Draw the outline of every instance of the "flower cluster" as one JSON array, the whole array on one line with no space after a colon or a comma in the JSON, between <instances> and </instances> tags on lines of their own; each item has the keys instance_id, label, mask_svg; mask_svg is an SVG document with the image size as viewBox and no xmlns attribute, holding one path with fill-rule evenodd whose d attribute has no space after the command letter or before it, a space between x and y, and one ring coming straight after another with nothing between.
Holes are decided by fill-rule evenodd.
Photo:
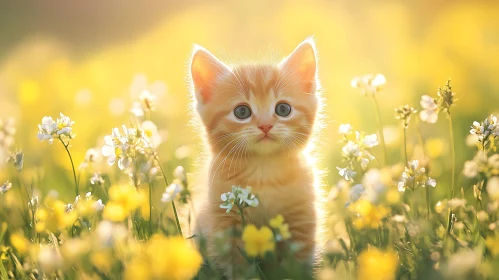
<instances>
[{"instance_id":1,"label":"flower cluster","mask_svg":"<svg viewBox=\"0 0 499 280\"><path fill-rule=\"evenodd\" d=\"M190 198L191 194L188 185L187 176L183 167L178 165L173 172L174 178L173 182L167 187L165 191L162 195L161 201L164 203L173 201L178 193L180 196L180 202L187 203Z\"/></svg>"},{"instance_id":2,"label":"flower cluster","mask_svg":"<svg viewBox=\"0 0 499 280\"><path fill-rule=\"evenodd\" d=\"M353 221L354 226L359 229L367 228L378 229L381 225L382 221L390 214L390 209L382 205L377 205L364 198L361 198L349 206L350 211L356 215Z\"/></svg>"},{"instance_id":3,"label":"flower cluster","mask_svg":"<svg viewBox=\"0 0 499 280\"><path fill-rule=\"evenodd\" d=\"M368 74L361 77L356 77L351 81L351 85L352 87L360 89L362 95L370 96L374 96L377 93L382 90L383 87L386 83L386 78L381 74Z\"/></svg>"},{"instance_id":4,"label":"flower cluster","mask_svg":"<svg viewBox=\"0 0 499 280\"><path fill-rule=\"evenodd\" d=\"M132 162L132 159L139 154L143 154L147 147L146 143L140 130L133 128L127 128L124 124L122 127L123 135L117 127L112 130L112 134L104 137L105 144L102 148L102 155L107 158L107 162L111 167L117 160L119 169L123 170L129 167Z\"/></svg>"},{"instance_id":5,"label":"flower cluster","mask_svg":"<svg viewBox=\"0 0 499 280\"><path fill-rule=\"evenodd\" d=\"M438 119L438 114L443 111L449 113L451 107L455 102L455 95L452 89L450 84L450 80L448 80L444 88L438 88L437 93L437 99L427 95L422 95L420 103L423 108L420 113L420 118L424 121L430 123L436 123Z\"/></svg>"},{"instance_id":6,"label":"flower cluster","mask_svg":"<svg viewBox=\"0 0 499 280\"><path fill-rule=\"evenodd\" d=\"M73 204L68 204L66 207L67 211L77 211L79 217L87 218L91 216L95 213L103 210L104 208L104 204L103 204L101 199L95 200L91 192L87 192L84 198L85 199L80 199L80 196L77 196Z\"/></svg>"},{"instance_id":7,"label":"flower cluster","mask_svg":"<svg viewBox=\"0 0 499 280\"><path fill-rule=\"evenodd\" d=\"M47 230L50 232L58 232L68 227L72 226L76 222L78 217L76 212L68 210L67 204L58 199L54 196L48 196L45 200L44 205L40 205L34 204L36 208L35 213L35 221L36 223L35 228L37 232L41 233Z\"/></svg>"},{"instance_id":8,"label":"flower cluster","mask_svg":"<svg viewBox=\"0 0 499 280\"><path fill-rule=\"evenodd\" d=\"M225 209L227 213L231 211L234 206L237 206L239 210L241 210L247 207L257 207L259 204L259 200L255 195L251 193L252 189L253 188L249 187L243 188L239 186L232 186L232 192L223 193L221 196L221 200L224 202L220 206L220 208Z\"/></svg>"},{"instance_id":9,"label":"flower cluster","mask_svg":"<svg viewBox=\"0 0 499 280\"><path fill-rule=\"evenodd\" d=\"M470 134L478 136L478 142L484 147L489 144L491 136L494 138L499 136L499 123L497 117L491 114L490 116L480 123L481 122L474 121L471 127Z\"/></svg>"},{"instance_id":10,"label":"flower cluster","mask_svg":"<svg viewBox=\"0 0 499 280\"><path fill-rule=\"evenodd\" d=\"M369 134L367 135L358 131L354 132L352 126L349 124L341 124L338 132L343 136L342 142L345 144L342 148L342 156L344 161L348 163L348 166L343 168L337 167L338 172L345 180L353 182L354 178L357 173L354 169L359 166L362 171L366 170L370 161L374 160L375 158L370 151L370 149L378 145L378 138L376 134ZM351 137L353 133L356 137Z\"/></svg>"},{"instance_id":11,"label":"flower cluster","mask_svg":"<svg viewBox=\"0 0 499 280\"><path fill-rule=\"evenodd\" d=\"M270 220L269 224L271 228L275 230L276 234L276 240L279 241L286 240L290 238L291 237L291 233L289 231L289 225L285 223L284 222L284 218L283 216L279 214L274 218Z\"/></svg>"},{"instance_id":12,"label":"flower cluster","mask_svg":"<svg viewBox=\"0 0 499 280\"><path fill-rule=\"evenodd\" d=\"M54 121L52 117L46 116L42 118L42 123L38 125L39 130L37 136L40 141L47 140L49 144L52 144L55 138L63 140L68 141L67 139L72 139L76 136L72 132L72 125L75 123L70 118L61 113L60 112L60 117Z\"/></svg>"},{"instance_id":13,"label":"flower cluster","mask_svg":"<svg viewBox=\"0 0 499 280\"><path fill-rule=\"evenodd\" d=\"M402 121L404 129L405 128L407 128L409 124L411 117L411 115L417 113L417 110L416 110L412 107L408 105L403 105L405 106L401 106L395 109L395 118Z\"/></svg>"},{"instance_id":14,"label":"flower cluster","mask_svg":"<svg viewBox=\"0 0 499 280\"><path fill-rule=\"evenodd\" d=\"M414 160L410 162L409 161L407 166L402 174L401 178L398 184L399 191L404 192L408 188L414 190L419 187L435 187L437 181L428 176L425 167L420 167L419 160Z\"/></svg>"}]
</instances>

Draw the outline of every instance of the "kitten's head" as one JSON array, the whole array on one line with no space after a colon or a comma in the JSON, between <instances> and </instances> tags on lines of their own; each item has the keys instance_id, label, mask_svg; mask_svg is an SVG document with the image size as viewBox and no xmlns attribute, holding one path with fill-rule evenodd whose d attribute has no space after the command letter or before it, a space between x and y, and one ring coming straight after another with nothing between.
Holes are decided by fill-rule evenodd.
<instances>
[{"instance_id":1,"label":"kitten's head","mask_svg":"<svg viewBox=\"0 0 499 280\"><path fill-rule=\"evenodd\" d=\"M317 59L313 39L308 39L303 42L287 57L279 63L272 65L265 64L247 65L241 65L231 68L224 64L203 48L197 47L193 54L190 66L190 70L195 98L197 102L196 107L207 133L209 145L214 153L235 154L250 154L267 155L281 153L295 152L303 149L311 136L318 108L318 97L316 91L318 85L317 76Z\"/></svg>"}]
</instances>

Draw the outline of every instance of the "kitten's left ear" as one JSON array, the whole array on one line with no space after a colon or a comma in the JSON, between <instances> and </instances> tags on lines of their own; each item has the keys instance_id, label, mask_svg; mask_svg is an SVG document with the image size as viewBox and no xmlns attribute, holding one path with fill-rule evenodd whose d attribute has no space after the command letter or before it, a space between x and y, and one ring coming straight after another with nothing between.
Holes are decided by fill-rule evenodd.
<instances>
[{"instance_id":1,"label":"kitten's left ear","mask_svg":"<svg viewBox=\"0 0 499 280\"><path fill-rule=\"evenodd\" d=\"M194 87L196 99L203 104L209 101L212 95L213 88L218 78L228 72L230 72L230 69L207 50L199 46L196 46L192 56L190 66L190 72Z\"/></svg>"},{"instance_id":2,"label":"kitten's left ear","mask_svg":"<svg viewBox=\"0 0 499 280\"><path fill-rule=\"evenodd\" d=\"M303 90L307 93L314 93L316 88L317 63L317 59L315 45L313 38L308 38L297 46L293 52L280 63L280 67L286 71L290 71L296 73L299 77L303 85Z\"/></svg>"}]
</instances>

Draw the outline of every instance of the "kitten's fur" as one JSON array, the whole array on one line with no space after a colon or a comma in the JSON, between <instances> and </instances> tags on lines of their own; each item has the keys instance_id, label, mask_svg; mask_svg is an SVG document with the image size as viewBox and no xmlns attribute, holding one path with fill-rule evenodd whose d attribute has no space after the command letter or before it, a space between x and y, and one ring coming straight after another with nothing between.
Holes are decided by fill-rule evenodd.
<instances>
[{"instance_id":1,"label":"kitten's fur","mask_svg":"<svg viewBox=\"0 0 499 280\"><path fill-rule=\"evenodd\" d=\"M313 39L308 39L303 42L287 57L278 64L243 64L231 68L220 61L203 48L197 47L193 54L190 66L190 70L195 107L203 125L208 146L211 153L203 187L207 190L197 214L197 235L206 237L208 241L208 254L222 266L228 261L218 257L213 244L213 238L216 233L231 229L235 226L240 228L241 220L237 214L225 212L220 206L222 193L230 192L232 185L251 186L261 204L255 208L247 208L244 213L246 222L254 224L258 227L269 224L269 220L280 213L289 225L292 241L303 243L303 248L297 254L296 258L313 263L317 249L318 221L321 213L318 209L318 185L317 174L308 158L303 152L310 140L317 124L317 117L320 106L319 85L317 74L317 59L315 45ZM240 104L247 104L251 109L252 115L247 120L240 120L234 116L234 109ZM293 108L289 117L280 117L275 112L275 106L280 102L286 102ZM268 125L273 126L267 134L272 138L259 141L265 134L259 126ZM230 258L241 258L237 247ZM241 240L232 240L238 247L243 248Z\"/></svg>"}]
</instances>

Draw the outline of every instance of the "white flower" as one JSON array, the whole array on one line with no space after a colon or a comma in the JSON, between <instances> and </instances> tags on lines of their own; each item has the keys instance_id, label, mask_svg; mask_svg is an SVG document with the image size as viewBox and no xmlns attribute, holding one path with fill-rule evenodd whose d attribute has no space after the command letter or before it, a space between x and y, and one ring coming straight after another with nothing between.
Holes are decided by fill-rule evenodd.
<instances>
[{"instance_id":1,"label":"white flower","mask_svg":"<svg viewBox=\"0 0 499 280\"><path fill-rule=\"evenodd\" d=\"M37 136L40 141L48 140L49 144L52 144L54 140L54 137L59 137L62 135L66 136L72 139L74 136L72 133L72 125L75 123L70 118L61 113L60 112L60 117L55 121L50 117L46 116L42 118L42 123L38 125L39 130Z\"/></svg>"},{"instance_id":2,"label":"white flower","mask_svg":"<svg viewBox=\"0 0 499 280\"><path fill-rule=\"evenodd\" d=\"M350 199L349 200L346 204L345 206L349 207L348 206L348 205L358 200L364 192L364 188L363 185L359 184L356 184L350 189L349 194Z\"/></svg>"},{"instance_id":3,"label":"white flower","mask_svg":"<svg viewBox=\"0 0 499 280\"><path fill-rule=\"evenodd\" d=\"M429 176L426 182L426 186L436 187L436 180L430 177Z\"/></svg>"},{"instance_id":4,"label":"white flower","mask_svg":"<svg viewBox=\"0 0 499 280\"><path fill-rule=\"evenodd\" d=\"M123 130L126 135L121 135L119 130L115 127L112 131L112 134L104 137L105 143L101 151L103 156L108 158L107 161L110 166L112 166L118 158L118 167L122 170L126 169L131 163L131 158L127 155L129 131L126 126L123 126Z\"/></svg>"},{"instance_id":5,"label":"white flower","mask_svg":"<svg viewBox=\"0 0 499 280\"><path fill-rule=\"evenodd\" d=\"M479 169L478 163L474 161L466 161L464 165L463 174L465 177L470 178L474 178L478 175Z\"/></svg>"},{"instance_id":6,"label":"white flower","mask_svg":"<svg viewBox=\"0 0 499 280\"><path fill-rule=\"evenodd\" d=\"M226 192L228 193L224 193L221 195L221 199L223 202L220 206L220 208L225 209L227 213L230 212L235 204L236 200L234 193L230 192Z\"/></svg>"},{"instance_id":7,"label":"white flower","mask_svg":"<svg viewBox=\"0 0 499 280\"><path fill-rule=\"evenodd\" d=\"M490 156L488 160L488 166L492 169L498 170L499 172L499 154L495 154L491 156Z\"/></svg>"},{"instance_id":8,"label":"white flower","mask_svg":"<svg viewBox=\"0 0 499 280\"><path fill-rule=\"evenodd\" d=\"M497 176L493 176L495 177L490 178L487 184L486 188L487 192L492 199L497 200L499 199L499 177Z\"/></svg>"},{"instance_id":9,"label":"white flower","mask_svg":"<svg viewBox=\"0 0 499 280\"><path fill-rule=\"evenodd\" d=\"M95 232L97 236L97 240L102 244L106 246L111 246L115 243L125 240L128 233L128 231L123 224L116 223L116 224L106 220L102 220L97 226Z\"/></svg>"},{"instance_id":10,"label":"white flower","mask_svg":"<svg viewBox=\"0 0 499 280\"><path fill-rule=\"evenodd\" d=\"M105 205L103 204L101 199L100 199L96 201L93 206L96 211L102 211L104 209Z\"/></svg>"},{"instance_id":11,"label":"white flower","mask_svg":"<svg viewBox=\"0 0 499 280\"><path fill-rule=\"evenodd\" d=\"M132 106L130 110L131 113L136 117L143 117L144 115L144 111L140 102L133 102Z\"/></svg>"},{"instance_id":12,"label":"white flower","mask_svg":"<svg viewBox=\"0 0 499 280\"><path fill-rule=\"evenodd\" d=\"M152 146L152 147L157 148L162 142L161 136L159 135L157 126L151 121L147 120L143 122L142 121L141 128L144 133L144 135Z\"/></svg>"},{"instance_id":13,"label":"white flower","mask_svg":"<svg viewBox=\"0 0 499 280\"><path fill-rule=\"evenodd\" d=\"M407 220L405 216L403 215L394 215L392 218L393 221L399 223L405 223Z\"/></svg>"},{"instance_id":14,"label":"white flower","mask_svg":"<svg viewBox=\"0 0 499 280\"><path fill-rule=\"evenodd\" d=\"M101 156L99 152L96 149L92 148L88 150L87 150L83 161L80 165L79 168L81 169L85 169L89 167L89 165L100 161L101 160Z\"/></svg>"},{"instance_id":15,"label":"white flower","mask_svg":"<svg viewBox=\"0 0 499 280\"><path fill-rule=\"evenodd\" d=\"M353 179L357 173L354 171L348 168L344 168L336 167L340 176L342 176L345 180L349 181L353 181Z\"/></svg>"},{"instance_id":16,"label":"white flower","mask_svg":"<svg viewBox=\"0 0 499 280\"><path fill-rule=\"evenodd\" d=\"M239 190L237 190L234 192L238 195L235 196L239 199L239 203L245 203L252 207L257 207L259 204L259 202L255 195L251 193L252 189L251 187L247 187L244 189L243 189L239 187Z\"/></svg>"},{"instance_id":17,"label":"white flower","mask_svg":"<svg viewBox=\"0 0 499 280\"><path fill-rule=\"evenodd\" d=\"M36 208L39 202L39 197L37 196L33 196L28 203L29 206Z\"/></svg>"},{"instance_id":18,"label":"white flower","mask_svg":"<svg viewBox=\"0 0 499 280\"><path fill-rule=\"evenodd\" d=\"M162 195L161 201L164 203L170 202L174 200L177 194L181 192L183 188L181 184L175 181L167 187L165 191Z\"/></svg>"},{"instance_id":19,"label":"white flower","mask_svg":"<svg viewBox=\"0 0 499 280\"><path fill-rule=\"evenodd\" d=\"M353 127L349 124L341 124L339 127L339 133L345 135L347 135L351 133L353 129Z\"/></svg>"},{"instance_id":20,"label":"white flower","mask_svg":"<svg viewBox=\"0 0 499 280\"><path fill-rule=\"evenodd\" d=\"M105 182L100 173L98 172L94 172L91 178L90 179L90 183L93 185L97 185L95 184L101 185Z\"/></svg>"},{"instance_id":21,"label":"white flower","mask_svg":"<svg viewBox=\"0 0 499 280\"><path fill-rule=\"evenodd\" d=\"M174 170L174 177L182 182L185 182L187 178L186 179L186 174L184 168L181 166L177 166Z\"/></svg>"},{"instance_id":22,"label":"white flower","mask_svg":"<svg viewBox=\"0 0 499 280\"><path fill-rule=\"evenodd\" d=\"M377 201L379 196L385 192L387 188L383 182L382 179L382 174L380 170L376 169L372 169L367 172L366 172L362 181L362 185L364 186L366 194L367 199L371 201L371 202L375 202Z\"/></svg>"},{"instance_id":23,"label":"white flower","mask_svg":"<svg viewBox=\"0 0 499 280\"><path fill-rule=\"evenodd\" d=\"M490 136L494 136L495 137L499 136L499 124L496 116L492 115L491 115L487 118L481 123L474 121L472 127L471 125L470 134L475 135L477 135L479 143L487 144L487 142Z\"/></svg>"},{"instance_id":24,"label":"white flower","mask_svg":"<svg viewBox=\"0 0 499 280\"><path fill-rule=\"evenodd\" d=\"M364 146L370 148L372 148L378 145L379 143L376 134L372 134L364 136L363 143Z\"/></svg>"},{"instance_id":25,"label":"white flower","mask_svg":"<svg viewBox=\"0 0 499 280\"><path fill-rule=\"evenodd\" d=\"M347 158L358 157L361 155L361 151L360 150L359 145L352 141L348 141L346 145L342 148L343 155Z\"/></svg>"},{"instance_id":26,"label":"white flower","mask_svg":"<svg viewBox=\"0 0 499 280\"><path fill-rule=\"evenodd\" d=\"M5 193L12 188L12 184L8 181L5 182L5 183L0 186L0 193L4 194Z\"/></svg>"},{"instance_id":27,"label":"white flower","mask_svg":"<svg viewBox=\"0 0 499 280\"><path fill-rule=\"evenodd\" d=\"M351 85L352 87L361 89L361 94L364 95L373 95L380 91L382 87L386 84L386 78L381 74L372 75L374 74L369 74L361 77L356 77L351 81Z\"/></svg>"},{"instance_id":28,"label":"white flower","mask_svg":"<svg viewBox=\"0 0 499 280\"><path fill-rule=\"evenodd\" d=\"M63 260L61 256L56 250L56 249L49 245L45 245L40 247L38 255L38 263L43 270L44 271L49 273L54 271L62 266L63 262Z\"/></svg>"},{"instance_id":29,"label":"white flower","mask_svg":"<svg viewBox=\"0 0 499 280\"><path fill-rule=\"evenodd\" d=\"M146 90L145 90L140 94L139 99L144 109L148 110L149 111L154 111L155 109L155 104L156 98L150 91Z\"/></svg>"},{"instance_id":30,"label":"white flower","mask_svg":"<svg viewBox=\"0 0 499 280\"><path fill-rule=\"evenodd\" d=\"M398 190L402 192L407 188L414 189L418 187L435 187L437 183L435 180L427 176L426 171L424 167L419 168L419 160L414 160L408 163L408 167L406 167L404 171L398 184Z\"/></svg>"},{"instance_id":31,"label":"white flower","mask_svg":"<svg viewBox=\"0 0 499 280\"><path fill-rule=\"evenodd\" d=\"M232 186L232 192L223 193L221 196L221 200L224 202L220 206L220 208L225 209L227 213L231 211L235 204L240 208L251 207L256 207L259 205L259 201L255 195L251 193L252 189L251 187L247 187L244 189L238 186Z\"/></svg>"},{"instance_id":32,"label":"white flower","mask_svg":"<svg viewBox=\"0 0 499 280\"><path fill-rule=\"evenodd\" d=\"M361 162L361 166L362 170L366 170L368 166L369 162L369 159L367 158L362 158L360 164Z\"/></svg>"},{"instance_id":33,"label":"white flower","mask_svg":"<svg viewBox=\"0 0 499 280\"><path fill-rule=\"evenodd\" d=\"M427 95L422 95L420 103L423 108L423 109L420 113L420 119L424 121L430 123L436 123L438 119L438 115L439 111L435 99Z\"/></svg>"},{"instance_id":34,"label":"white flower","mask_svg":"<svg viewBox=\"0 0 499 280\"><path fill-rule=\"evenodd\" d=\"M39 130L37 136L40 141L47 140L48 140L49 144L53 144L53 137L56 132L57 128L57 123L50 117L46 116L42 118L42 123L38 125Z\"/></svg>"},{"instance_id":35,"label":"white flower","mask_svg":"<svg viewBox=\"0 0 499 280\"><path fill-rule=\"evenodd\" d=\"M453 198L447 202L447 206L453 210L454 210L460 207L463 208L465 208L466 204L466 199Z\"/></svg>"},{"instance_id":36,"label":"white flower","mask_svg":"<svg viewBox=\"0 0 499 280\"><path fill-rule=\"evenodd\" d=\"M74 123L70 118L60 113L60 118L58 118L56 122L57 124L57 134L60 135L65 135L69 137L71 137L72 127L71 127Z\"/></svg>"}]
</instances>

